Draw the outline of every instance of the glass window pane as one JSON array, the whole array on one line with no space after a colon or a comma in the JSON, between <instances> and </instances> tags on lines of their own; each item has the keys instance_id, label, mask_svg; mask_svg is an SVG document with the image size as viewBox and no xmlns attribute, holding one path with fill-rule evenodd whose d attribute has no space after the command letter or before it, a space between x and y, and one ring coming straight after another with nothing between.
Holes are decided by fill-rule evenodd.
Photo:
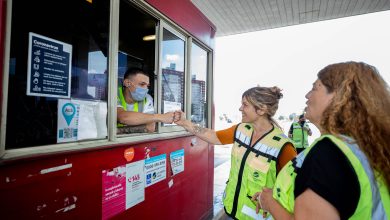
<instances>
[{"instance_id":1,"label":"glass window pane","mask_svg":"<svg viewBox=\"0 0 390 220\"><path fill-rule=\"evenodd\" d=\"M206 51L193 43L191 51L191 85L192 91L191 98L192 96L191 109L191 121L205 127L207 126L207 99L207 65L208 61L207 56L207 51Z\"/></svg>"},{"instance_id":2,"label":"glass window pane","mask_svg":"<svg viewBox=\"0 0 390 220\"><path fill-rule=\"evenodd\" d=\"M155 132L156 124L153 122L146 124L135 124L127 121L123 121L123 118L129 117L131 111L132 112L138 112L146 114L152 114L156 112L154 104L154 86L155 79L154 75L155 65L155 36L157 20L148 14L140 10L126 0L120 0L119 38L118 73L117 109L118 110L127 112L124 114L117 114L117 134L142 133L147 132L151 133ZM148 89L147 94L141 95L143 100L137 100L133 99L132 92L136 92L135 86L141 88ZM144 118L144 115L137 114L137 116L130 116L132 119L136 117ZM139 71L146 74L142 76L137 76ZM130 82L134 86L125 85ZM127 80L124 80L125 76Z\"/></svg>"},{"instance_id":3,"label":"glass window pane","mask_svg":"<svg viewBox=\"0 0 390 220\"><path fill-rule=\"evenodd\" d=\"M10 62L6 135L6 149L27 147L85 140L107 138L107 83L108 79L107 66L109 15L110 4L108 0L92 1L79 0L41 1L22 1L14 0L12 6L12 18L10 56ZM47 21L55 17L55 25L49 25ZM35 93L28 92L35 88Z\"/></svg>"},{"instance_id":4,"label":"glass window pane","mask_svg":"<svg viewBox=\"0 0 390 220\"><path fill-rule=\"evenodd\" d=\"M164 113L180 109L184 112L185 78L185 67L184 57L185 51L185 42L180 38L166 29L163 30L162 55L162 95L163 99L162 106L162 112Z\"/></svg>"}]
</instances>

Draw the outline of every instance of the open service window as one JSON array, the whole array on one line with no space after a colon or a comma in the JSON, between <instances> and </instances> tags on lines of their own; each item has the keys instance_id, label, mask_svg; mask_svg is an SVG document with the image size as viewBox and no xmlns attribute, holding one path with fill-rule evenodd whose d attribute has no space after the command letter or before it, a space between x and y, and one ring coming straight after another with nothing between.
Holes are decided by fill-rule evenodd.
<instances>
[{"instance_id":1,"label":"open service window","mask_svg":"<svg viewBox=\"0 0 390 220\"><path fill-rule=\"evenodd\" d=\"M180 33L163 22L160 29L161 48L160 57L160 79L159 83L161 84L161 101L160 108L162 113L172 112L178 110L185 111L186 95L186 73L187 75L186 66L186 40L185 36ZM161 123L161 132L183 129L172 124Z\"/></svg>"},{"instance_id":2,"label":"open service window","mask_svg":"<svg viewBox=\"0 0 390 220\"><path fill-rule=\"evenodd\" d=\"M155 85L155 72L156 40L156 30L158 23L157 19L133 6L132 4L125 0L121 0L120 4L118 62L118 80L117 103L117 134L152 133L157 132L157 121L153 120L146 123L141 122L149 116L158 113L155 104Z\"/></svg>"},{"instance_id":3,"label":"open service window","mask_svg":"<svg viewBox=\"0 0 390 220\"><path fill-rule=\"evenodd\" d=\"M10 40L8 84L4 86L8 89L5 134L5 149L14 149L88 140L107 139L107 97L108 73L107 69L109 36L109 16L110 0L89 1L81 0L31 1L13 0L12 5L12 11Z\"/></svg>"}]
</instances>

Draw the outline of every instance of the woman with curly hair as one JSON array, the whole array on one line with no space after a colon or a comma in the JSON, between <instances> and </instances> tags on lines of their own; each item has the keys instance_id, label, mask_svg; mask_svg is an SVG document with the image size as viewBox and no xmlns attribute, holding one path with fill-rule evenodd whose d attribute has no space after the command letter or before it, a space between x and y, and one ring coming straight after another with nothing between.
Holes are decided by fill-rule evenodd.
<instances>
[{"instance_id":1,"label":"woman with curly hair","mask_svg":"<svg viewBox=\"0 0 390 220\"><path fill-rule=\"evenodd\" d=\"M261 87L257 86L249 89L243 93L242 97L240 110L242 114L242 123L220 131L215 131L211 129L201 127L185 119L183 112L175 112L175 123L183 127L188 131L205 141L209 143L218 145L223 144L233 144L231 156L231 165L230 172L223 199L224 209L227 215L234 219L256 219L256 203L250 200L253 195L264 187L273 187L279 170L289 161L297 155L293 145L273 118L278 108L279 101L282 96L281 90L277 87Z\"/></svg>"},{"instance_id":2,"label":"woman with curly hair","mask_svg":"<svg viewBox=\"0 0 390 220\"><path fill-rule=\"evenodd\" d=\"M307 100L306 117L320 129L321 135L312 145L287 164L280 172L273 190L266 189L252 197L258 202L258 209L268 210L275 219L390 219L390 96L389 87L374 67L364 63L347 62L329 65L320 71L311 91L306 96Z\"/></svg>"}]
</instances>

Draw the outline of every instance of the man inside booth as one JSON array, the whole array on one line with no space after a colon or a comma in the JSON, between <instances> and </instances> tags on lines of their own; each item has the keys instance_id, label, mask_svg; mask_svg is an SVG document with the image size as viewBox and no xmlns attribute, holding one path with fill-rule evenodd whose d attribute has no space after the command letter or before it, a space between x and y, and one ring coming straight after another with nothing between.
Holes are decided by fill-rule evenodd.
<instances>
[{"instance_id":1,"label":"man inside booth","mask_svg":"<svg viewBox=\"0 0 390 220\"><path fill-rule=\"evenodd\" d=\"M132 133L151 133L155 132L156 122L168 123L169 124L173 123L174 117L174 112L170 112L163 114L156 114L154 109L152 96L148 94L150 84L149 75L139 68L130 68L125 72L122 86L118 88L117 103L117 134Z\"/></svg>"}]
</instances>

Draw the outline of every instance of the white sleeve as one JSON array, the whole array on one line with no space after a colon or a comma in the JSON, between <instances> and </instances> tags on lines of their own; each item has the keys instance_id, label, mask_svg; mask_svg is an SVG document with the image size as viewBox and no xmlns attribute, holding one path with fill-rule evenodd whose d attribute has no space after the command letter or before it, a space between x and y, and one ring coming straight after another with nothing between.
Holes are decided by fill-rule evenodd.
<instances>
[{"instance_id":1,"label":"white sleeve","mask_svg":"<svg viewBox=\"0 0 390 220\"><path fill-rule=\"evenodd\" d=\"M154 106L153 99L148 93L146 97L146 101L143 111L143 113L152 114L156 113L155 112Z\"/></svg>"},{"instance_id":2,"label":"white sleeve","mask_svg":"<svg viewBox=\"0 0 390 220\"><path fill-rule=\"evenodd\" d=\"M117 98L117 107L123 108L123 105L122 107L121 102L119 98Z\"/></svg>"}]
</instances>

